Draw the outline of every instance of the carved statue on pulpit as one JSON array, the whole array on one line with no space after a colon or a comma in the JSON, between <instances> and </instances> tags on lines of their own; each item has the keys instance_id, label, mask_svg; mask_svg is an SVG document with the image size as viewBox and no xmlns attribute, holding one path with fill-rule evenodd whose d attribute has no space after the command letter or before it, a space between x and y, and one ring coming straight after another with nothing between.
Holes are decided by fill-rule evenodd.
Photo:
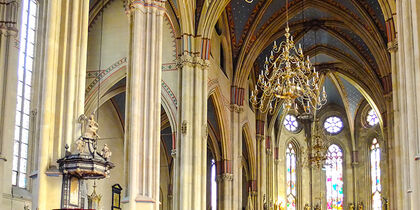
<instances>
[{"instance_id":1,"label":"carved statue on pulpit","mask_svg":"<svg viewBox=\"0 0 420 210\"><path fill-rule=\"evenodd\" d=\"M112 153L108 146L106 145L108 144L104 144L104 146L100 154L101 154L101 156L107 160L111 157Z\"/></svg>"},{"instance_id":2,"label":"carved statue on pulpit","mask_svg":"<svg viewBox=\"0 0 420 210\"><path fill-rule=\"evenodd\" d=\"M77 151L79 151L79 154L82 153L86 152L85 151L86 144L85 143L83 140L83 138L78 138L80 139L77 139L75 143Z\"/></svg>"},{"instance_id":3,"label":"carved statue on pulpit","mask_svg":"<svg viewBox=\"0 0 420 210\"><path fill-rule=\"evenodd\" d=\"M304 209L305 210L311 210L311 207L307 204L305 204Z\"/></svg>"},{"instance_id":4,"label":"carved statue on pulpit","mask_svg":"<svg viewBox=\"0 0 420 210\"><path fill-rule=\"evenodd\" d=\"M350 203L349 206L349 210L354 210L355 208L355 207L353 203Z\"/></svg>"},{"instance_id":5,"label":"carved statue on pulpit","mask_svg":"<svg viewBox=\"0 0 420 210\"><path fill-rule=\"evenodd\" d=\"M97 135L97 131L99 128L99 124L95 121L94 117L95 118L94 114L91 114L88 119L85 115L81 115L79 119L79 122L82 123L83 129L84 129L83 132L82 136L83 138L94 139L98 139L99 137L98 133Z\"/></svg>"}]
</instances>

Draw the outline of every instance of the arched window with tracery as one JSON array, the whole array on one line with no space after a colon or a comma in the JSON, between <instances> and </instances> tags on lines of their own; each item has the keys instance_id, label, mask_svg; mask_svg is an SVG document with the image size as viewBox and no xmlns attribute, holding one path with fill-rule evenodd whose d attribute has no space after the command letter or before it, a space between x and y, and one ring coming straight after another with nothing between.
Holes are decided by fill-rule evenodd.
<instances>
[{"instance_id":1,"label":"arched window with tracery","mask_svg":"<svg viewBox=\"0 0 420 210\"><path fill-rule=\"evenodd\" d=\"M287 191L286 189L287 195L287 210L295 210L296 208L297 192L296 188L297 180L297 174L296 159L297 161L296 155L296 151L292 143L289 143L286 150L286 163L287 173L286 177L287 185Z\"/></svg>"},{"instance_id":2,"label":"arched window with tracery","mask_svg":"<svg viewBox=\"0 0 420 210\"><path fill-rule=\"evenodd\" d=\"M29 151L30 125L31 117L30 117L32 89L32 79L35 56L36 37L38 14L38 2L33 0L29 0L25 1L22 1L22 20L20 34L19 51L17 77L17 92L14 137L13 158L12 171L12 185L22 188L27 188L28 157Z\"/></svg>"},{"instance_id":3,"label":"arched window with tracery","mask_svg":"<svg viewBox=\"0 0 420 210\"><path fill-rule=\"evenodd\" d=\"M217 210L217 189L216 172L216 162L213 158L211 161L211 191L211 210Z\"/></svg>"},{"instance_id":4,"label":"arched window with tracery","mask_svg":"<svg viewBox=\"0 0 420 210\"><path fill-rule=\"evenodd\" d=\"M375 210L380 210L382 209L381 194L382 189L381 186L381 174L380 161L380 157L381 153L379 144L376 138L374 138L370 147L370 162L371 166L372 196L372 209Z\"/></svg>"},{"instance_id":5,"label":"arched window with tracery","mask_svg":"<svg viewBox=\"0 0 420 210\"><path fill-rule=\"evenodd\" d=\"M343 210L343 205L344 200L343 187L344 184L343 179L343 153L340 147L336 144L332 144L328 149L326 162L325 166L326 170L326 189L327 209L336 210Z\"/></svg>"}]
</instances>

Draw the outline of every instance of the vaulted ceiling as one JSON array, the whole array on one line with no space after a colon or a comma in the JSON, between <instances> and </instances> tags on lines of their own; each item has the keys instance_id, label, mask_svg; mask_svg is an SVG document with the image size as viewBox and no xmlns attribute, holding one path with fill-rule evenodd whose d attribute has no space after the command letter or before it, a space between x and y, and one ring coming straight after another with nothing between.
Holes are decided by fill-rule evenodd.
<instances>
[{"instance_id":1,"label":"vaulted ceiling","mask_svg":"<svg viewBox=\"0 0 420 210\"><path fill-rule=\"evenodd\" d=\"M309 55L319 70L334 71L346 74L365 87L373 85L377 88L374 92L385 94L391 91L390 58L387 49L388 40L386 30L386 22L380 6L377 0L289 0L289 24L291 33L294 37L296 44L302 44L305 55ZM286 0L255 0L251 3L247 3L243 0L231 0L226 9L232 42L233 56L237 83L240 83L250 75L253 82L262 67L265 57L269 55L274 40L282 41L286 24Z\"/></svg>"}]
</instances>

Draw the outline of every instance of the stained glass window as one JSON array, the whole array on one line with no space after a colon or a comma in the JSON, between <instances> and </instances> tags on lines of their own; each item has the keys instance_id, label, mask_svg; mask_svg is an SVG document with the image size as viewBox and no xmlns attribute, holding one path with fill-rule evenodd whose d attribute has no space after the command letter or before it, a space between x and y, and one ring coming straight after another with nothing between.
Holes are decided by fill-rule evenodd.
<instances>
[{"instance_id":1,"label":"stained glass window","mask_svg":"<svg viewBox=\"0 0 420 210\"><path fill-rule=\"evenodd\" d=\"M379 123L379 119L377 115L376 116L376 112L372 109L368 112L367 118L366 119L369 125L372 126L373 126Z\"/></svg>"},{"instance_id":2,"label":"stained glass window","mask_svg":"<svg viewBox=\"0 0 420 210\"><path fill-rule=\"evenodd\" d=\"M217 208L217 190L216 173L216 163L214 159L212 159L211 162L211 210L216 210Z\"/></svg>"},{"instance_id":3,"label":"stained glass window","mask_svg":"<svg viewBox=\"0 0 420 210\"><path fill-rule=\"evenodd\" d=\"M380 158L380 148L376 138L374 138L370 147L370 151L371 171L372 191L372 209L375 210L380 210L382 209L381 194L381 179Z\"/></svg>"},{"instance_id":4,"label":"stained glass window","mask_svg":"<svg viewBox=\"0 0 420 210\"><path fill-rule=\"evenodd\" d=\"M328 149L326 162L325 166L326 170L326 187L327 195L326 193L327 205L327 209L336 210L342 210L343 208L344 197L343 190L343 155L342 151L338 145L332 144Z\"/></svg>"},{"instance_id":5,"label":"stained glass window","mask_svg":"<svg viewBox=\"0 0 420 210\"><path fill-rule=\"evenodd\" d=\"M298 124L297 120L295 116L291 115L287 114L289 115L286 115L285 119L283 125L284 123L285 128L289 131L293 132L297 130L298 128Z\"/></svg>"},{"instance_id":6,"label":"stained glass window","mask_svg":"<svg viewBox=\"0 0 420 210\"><path fill-rule=\"evenodd\" d=\"M13 158L12 177L12 184L22 188L26 188L27 170L28 146L29 139L30 119L31 90L32 88L32 76L35 53L35 40L37 16L37 12L38 6L36 1L32 0L28 0L26 1L22 1L22 21L20 33L20 39L18 69L17 95L15 121Z\"/></svg>"},{"instance_id":7,"label":"stained glass window","mask_svg":"<svg viewBox=\"0 0 420 210\"><path fill-rule=\"evenodd\" d=\"M343 128L343 124L342 120L338 117L334 116L331 116L326 119L324 123L324 128L330 133L335 134L339 133L342 129Z\"/></svg>"},{"instance_id":8,"label":"stained glass window","mask_svg":"<svg viewBox=\"0 0 420 210\"><path fill-rule=\"evenodd\" d=\"M286 175L287 181L287 210L295 210L296 208L296 197L297 193L296 188L296 182L297 178L296 169L296 153L294 148L292 144L290 142L286 150L286 157L287 177Z\"/></svg>"}]
</instances>

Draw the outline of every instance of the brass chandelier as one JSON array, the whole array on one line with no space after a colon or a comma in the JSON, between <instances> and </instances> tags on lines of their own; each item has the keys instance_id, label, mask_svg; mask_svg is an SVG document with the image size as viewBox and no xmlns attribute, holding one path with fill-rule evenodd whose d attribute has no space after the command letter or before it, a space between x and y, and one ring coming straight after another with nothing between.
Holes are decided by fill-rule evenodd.
<instances>
[{"instance_id":1,"label":"brass chandelier","mask_svg":"<svg viewBox=\"0 0 420 210\"><path fill-rule=\"evenodd\" d=\"M315 132L313 136L313 139L312 144L310 149L309 160L309 165L314 168L319 168L323 166L325 161L327 158L326 153L327 155L327 150L328 148L325 141L322 138L320 134L322 132L319 130L317 125L315 125ZM314 122L317 123L319 122Z\"/></svg>"},{"instance_id":2,"label":"brass chandelier","mask_svg":"<svg viewBox=\"0 0 420 210\"><path fill-rule=\"evenodd\" d=\"M308 55L305 60L301 44L296 49L293 37L289 32L288 15L288 0L286 0L286 12L287 22L285 30L285 41L282 41L278 46L275 40L270 56L265 58L264 68L258 78L255 88L251 93L250 101L255 109L257 108L264 113L268 111L273 114L281 100L283 100L283 108L288 109L292 108L298 111L298 104L302 107L305 113L312 113L312 111L319 110L327 101L327 96L324 88L320 92L321 81L318 73L312 65ZM253 1L245 0L249 3Z\"/></svg>"}]
</instances>

